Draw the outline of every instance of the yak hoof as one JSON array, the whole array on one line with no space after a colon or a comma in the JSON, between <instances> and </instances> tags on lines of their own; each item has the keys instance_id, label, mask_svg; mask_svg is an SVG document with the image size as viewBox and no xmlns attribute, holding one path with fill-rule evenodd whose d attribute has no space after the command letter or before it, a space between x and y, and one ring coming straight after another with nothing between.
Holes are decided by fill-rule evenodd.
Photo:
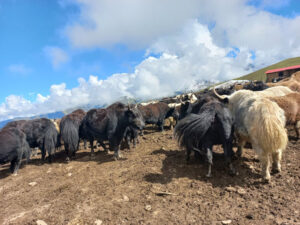
<instances>
[{"instance_id":1,"label":"yak hoof","mask_svg":"<svg viewBox=\"0 0 300 225\"><path fill-rule=\"evenodd\" d=\"M13 176L17 176L18 174L19 173L15 172L11 175Z\"/></svg>"},{"instance_id":2,"label":"yak hoof","mask_svg":"<svg viewBox=\"0 0 300 225\"><path fill-rule=\"evenodd\" d=\"M264 177L263 179L262 177L262 182L266 184L269 184L271 181L271 177Z\"/></svg>"},{"instance_id":3,"label":"yak hoof","mask_svg":"<svg viewBox=\"0 0 300 225\"><path fill-rule=\"evenodd\" d=\"M211 173L210 173L206 174L207 179L208 178L211 178L212 177Z\"/></svg>"},{"instance_id":4,"label":"yak hoof","mask_svg":"<svg viewBox=\"0 0 300 225\"><path fill-rule=\"evenodd\" d=\"M272 174L276 174L281 172L282 171L278 168L273 168L272 170Z\"/></svg>"}]
</instances>

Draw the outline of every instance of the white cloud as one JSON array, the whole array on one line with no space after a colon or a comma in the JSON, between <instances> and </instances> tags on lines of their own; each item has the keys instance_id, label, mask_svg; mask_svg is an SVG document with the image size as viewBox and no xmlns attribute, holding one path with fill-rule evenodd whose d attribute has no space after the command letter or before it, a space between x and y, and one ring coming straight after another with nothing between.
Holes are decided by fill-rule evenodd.
<instances>
[{"instance_id":1,"label":"white cloud","mask_svg":"<svg viewBox=\"0 0 300 225\"><path fill-rule=\"evenodd\" d=\"M51 60L51 65L52 63L53 68L57 69L58 68L63 64L69 61L69 57L67 53L65 51L58 47L50 46L48 46L44 48L44 51L47 57Z\"/></svg>"},{"instance_id":2,"label":"white cloud","mask_svg":"<svg viewBox=\"0 0 300 225\"><path fill-rule=\"evenodd\" d=\"M145 60L136 67L133 73L126 73L114 74L105 80L99 80L97 76L90 76L88 81L82 78L78 79L78 86L69 90L64 83L50 86L50 96L43 96L38 94L35 102L26 101L22 98L16 99L23 104L12 103L11 97L7 98L5 103L0 106L0 120L11 118L17 116L27 116L53 112L86 105L96 105L109 104L125 96L132 97L138 99L150 99L157 98L174 94L176 91L192 89L200 83L205 81L229 79L246 72L244 68L245 63L252 63L251 56L246 49L242 49L236 58L230 58L226 57L227 52L231 50L230 48L219 48L213 41L211 34L207 28L196 21L191 21L181 34L162 38L147 51L149 55ZM160 55L156 57L151 56L153 52Z\"/></svg>"},{"instance_id":3,"label":"white cloud","mask_svg":"<svg viewBox=\"0 0 300 225\"><path fill-rule=\"evenodd\" d=\"M12 64L14 65L10 65L8 68L8 69L11 73L25 75L31 72L33 70L27 67L23 64Z\"/></svg>"},{"instance_id":4,"label":"white cloud","mask_svg":"<svg viewBox=\"0 0 300 225\"><path fill-rule=\"evenodd\" d=\"M74 22L66 28L66 33L75 47L81 47L86 48L95 47L105 47L120 43L128 45L132 47L146 47L162 35L173 33L180 30L187 20L196 16L201 4L200 0L189 0L188 2L180 0L149 0L145 1L137 0L76 0L75 2L80 8L80 13L78 21Z\"/></svg>"}]
</instances>

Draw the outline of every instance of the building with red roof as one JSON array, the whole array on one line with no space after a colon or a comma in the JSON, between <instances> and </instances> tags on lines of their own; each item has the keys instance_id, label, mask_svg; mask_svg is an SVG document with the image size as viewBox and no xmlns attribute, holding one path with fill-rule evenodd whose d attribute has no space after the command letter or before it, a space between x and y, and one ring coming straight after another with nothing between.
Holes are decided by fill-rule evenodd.
<instances>
[{"instance_id":1,"label":"building with red roof","mask_svg":"<svg viewBox=\"0 0 300 225\"><path fill-rule=\"evenodd\" d=\"M294 65L296 66L284 67L285 68L272 69L265 72L267 77L266 82L271 82L275 80L282 79L283 79L290 76L294 73L298 71L300 71L300 65Z\"/></svg>"}]
</instances>

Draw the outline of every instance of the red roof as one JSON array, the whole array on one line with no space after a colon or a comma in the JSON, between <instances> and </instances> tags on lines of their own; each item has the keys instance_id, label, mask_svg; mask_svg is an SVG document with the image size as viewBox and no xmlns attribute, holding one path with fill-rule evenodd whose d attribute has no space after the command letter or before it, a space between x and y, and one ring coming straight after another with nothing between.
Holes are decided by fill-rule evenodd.
<instances>
[{"instance_id":1,"label":"red roof","mask_svg":"<svg viewBox=\"0 0 300 225\"><path fill-rule=\"evenodd\" d=\"M300 68L300 65L296 65L294 66L293 66L282 68L269 70L265 72L267 74L277 72L289 70L296 69Z\"/></svg>"}]
</instances>

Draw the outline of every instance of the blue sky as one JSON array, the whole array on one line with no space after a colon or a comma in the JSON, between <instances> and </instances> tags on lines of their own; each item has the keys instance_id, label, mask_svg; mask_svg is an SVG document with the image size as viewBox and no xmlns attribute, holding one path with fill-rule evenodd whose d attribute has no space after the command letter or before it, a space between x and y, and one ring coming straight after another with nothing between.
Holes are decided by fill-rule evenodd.
<instances>
[{"instance_id":1,"label":"blue sky","mask_svg":"<svg viewBox=\"0 0 300 225\"><path fill-rule=\"evenodd\" d=\"M83 51L80 49L73 49L66 38L64 38L63 29L79 12L79 8L69 4L64 6L58 1L24 0L5 0L0 2L0 27L1 31L0 40L0 51L2 56L0 62L0 73L2 84L3 84L0 92L0 102L4 102L5 98L10 94L21 95L29 99L33 99L38 92L44 95L49 94L49 87L53 84L58 84L64 82L71 88L76 86L78 77L88 78L89 74L94 74L104 78L114 73L121 72L129 72L143 59L144 53L144 49L134 50L129 50L126 46L118 44L107 49L102 49L96 48ZM68 50L72 56L72 60L56 68L53 67L44 50L48 46L56 46Z\"/></svg>"},{"instance_id":2,"label":"blue sky","mask_svg":"<svg viewBox=\"0 0 300 225\"><path fill-rule=\"evenodd\" d=\"M182 0L148 1L126 0L122 1L88 0L0 0L0 50L1 54L0 67L1 88L0 93L0 120L21 116L33 115L88 104L110 103L125 95L141 99L148 99L172 94L179 89L193 88L204 80L226 80L248 73L247 65L253 64L256 69L286 58L299 56L300 4L299 0L237 0L222 2L216 0L208 1L190 0L189 4ZM275 37L269 38L275 33L281 33Z\"/></svg>"}]
</instances>

